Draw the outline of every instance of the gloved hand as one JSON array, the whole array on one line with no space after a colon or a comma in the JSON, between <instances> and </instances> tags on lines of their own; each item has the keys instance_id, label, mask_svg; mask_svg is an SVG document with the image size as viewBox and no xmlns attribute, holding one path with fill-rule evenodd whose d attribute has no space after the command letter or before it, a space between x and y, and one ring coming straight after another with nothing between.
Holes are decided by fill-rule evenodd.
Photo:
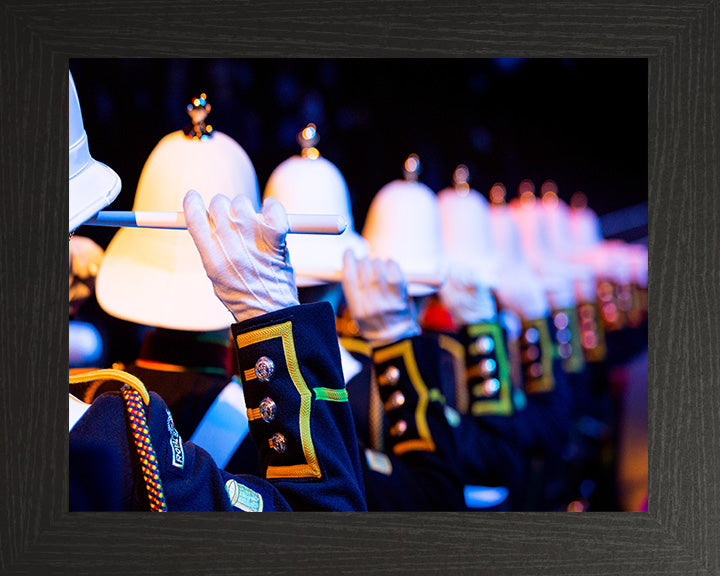
<instances>
[{"instance_id":1,"label":"gloved hand","mask_svg":"<svg viewBox=\"0 0 720 576\"><path fill-rule=\"evenodd\" d=\"M459 326L492 321L495 317L497 312L494 298L489 288L483 284L477 273L466 268L454 267L450 270L439 292L441 301L452 317L454 322Z\"/></svg>"},{"instance_id":2,"label":"gloved hand","mask_svg":"<svg viewBox=\"0 0 720 576\"><path fill-rule=\"evenodd\" d=\"M102 260L104 256L104 251L99 245L89 238L73 235L69 241L69 312L71 316L78 312L80 306L94 293L96 277Z\"/></svg>"},{"instance_id":3,"label":"gloved hand","mask_svg":"<svg viewBox=\"0 0 720 576\"><path fill-rule=\"evenodd\" d=\"M415 319L412 307L407 295L407 284L397 263L393 261L371 260L367 258L357 261L352 251L347 250L344 255L343 277L342 284L349 311L361 334L374 348L420 334L421 330Z\"/></svg>"},{"instance_id":4,"label":"gloved hand","mask_svg":"<svg viewBox=\"0 0 720 576\"><path fill-rule=\"evenodd\" d=\"M205 270L213 285L214 292L235 317L238 322L270 312L298 304L294 275L285 241L289 226L285 210L277 200L269 198L264 201L261 214L256 214L248 197L240 194L231 201L223 195L213 197L207 212L201 196L191 189L185 197L183 205L187 227L199 251Z\"/></svg>"},{"instance_id":5,"label":"gloved hand","mask_svg":"<svg viewBox=\"0 0 720 576\"><path fill-rule=\"evenodd\" d=\"M540 277L545 286L551 308L558 309L573 308L576 303L576 277L583 271L580 266L567 263L550 255L545 255L539 262L534 270Z\"/></svg>"},{"instance_id":6,"label":"gloved hand","mask_svg":"<svg viewBox=\"0 0 720 576\"><path fill-rule=\"evenodd\" d=\"M545 287L540 277L533 273L531 269L523 267L514 267L500 275L500 284L497 290L498 301L501 306L510 310L525 320L531 320L545 317L550 313L550 307Z\"/></svg>"}]
</instances>

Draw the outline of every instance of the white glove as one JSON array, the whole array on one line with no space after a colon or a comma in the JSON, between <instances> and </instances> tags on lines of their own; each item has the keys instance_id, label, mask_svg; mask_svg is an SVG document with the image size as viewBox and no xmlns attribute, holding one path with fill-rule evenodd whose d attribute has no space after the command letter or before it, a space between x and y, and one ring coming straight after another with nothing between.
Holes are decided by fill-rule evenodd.
<instances>
[{"instance_id":1,"label":"white glove","mask_svg":"<svg viewBox=\"0 0 720 576\"><path fill-rule=\"evenodd\" d=\"M497 290L498 300L501 306L510 310L526 320L531 320L546 317L550 311L548 297L541 279L528 268L513 268L500 276L500 284Z\"/></svg>"},{"instance_id":2,"label":"white glove","mask_svg":"<svg viewBox=\"0 0 720 576\"><path fill-rule=\"evenodd\" d=\"M255 213L249 198L243 195L236 196L232 201L222 195L215 196L211 201L207 213L201 196L192 189L185 197L183 205L187 227L200 254L206 273L212 282L215 294L235 317L238 322L270 312L298 304L294 275L285 241L289 226L285 210L277 200L269 198L264 201L261 214Z\"/></svg>"},{"instance_id":3,"label":"white glove","mask_svg":"<svg viewBox=\"0 0 720 576\"><path fill-rule=\"evenodd\" d=\"M557 309L573 308L576 303L575 288L575 284L569 269L557 263L548 263L548 265L542 268L540 276L545 286L551 307Z\"/></svg>"},{"instance_id":4,"label":"white glove","mask_svg":"<svg viewBox=\"0 0 720 576\"><path fill-rule=\"evenodd\" d=\"M490 321L494 320L497 311L495 301L489 288L483 284L477 274L467 268L453 267L449 272L439 292L441 301L452 317L455 323L460 326Z\"/></svg>"},{"instance_id":5,"label":"white glove","mask_svg":"<svg viewBox=\"0 0 720 576\"><path fill-rule=\"evenodd\" d=\"M364 258L358 261L351 250L347 250L344 255L343 279L342 284L349 311L361 334L374 348L420 334L421 330L414 317L413 309L407 297L407 284L398 264L391 260L387 261Z\"/></svg>"},{"instance_id":6,"label":"white glove","mask_svg":"<svg viewBox=\"0 0 720 576\"><path fill-rule=\"evenodd\" d=\"M522 320L516 313L508 309L501 311L498 315L498 321L506 331L511 342L517 341L520 337L522 333Z\"/></svg>"},{"instance_id":7,"label":"white glove","mask_svg":"<svg viewBox=\"0 0 720 576\"><path fill-rule=\"evenodd\" d=\"M99 245L89 238L73 235L69 241L69 307L70 315L74 315L80 307L94 292L96 277L105 252Z\"/></svg>"}]
</instances>

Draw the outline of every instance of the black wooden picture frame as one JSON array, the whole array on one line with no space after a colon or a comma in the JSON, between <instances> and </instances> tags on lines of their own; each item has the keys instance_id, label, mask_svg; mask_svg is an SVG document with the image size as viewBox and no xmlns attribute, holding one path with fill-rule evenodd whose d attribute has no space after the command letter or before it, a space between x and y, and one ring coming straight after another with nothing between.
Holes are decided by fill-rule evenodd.
<instances>
[{"instance_id":1,"label":"black wooden picture frame","mask_svg":"<svg viewBox=\"0 0 720 576\"><path fill-rule=\"evenodd\" d=\"M344 574L720 574L720 240L720 1L638 3L616 0L583 2L408 2L401 5L380 0L329 2L139 2L5 1L0 4L0 186L0 335L0 573L15 574ZM383 513L379 514L311 513L252 515L194 514L68 514L66 409L64 384L68 345L64 279L67 200L67 70L69 57L497 57L632 57L648 59L648 157L651 318L649 341L649 513Z\"/></svg>"}]
</instances>

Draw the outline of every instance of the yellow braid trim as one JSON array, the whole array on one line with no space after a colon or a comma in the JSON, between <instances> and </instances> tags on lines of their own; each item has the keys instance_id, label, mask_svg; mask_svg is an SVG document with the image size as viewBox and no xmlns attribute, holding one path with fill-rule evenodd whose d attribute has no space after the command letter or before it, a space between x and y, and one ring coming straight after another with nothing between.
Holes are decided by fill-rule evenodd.
<instances>
[{"instance_id":1,"label":"yellow braid trim","mask_svg":"<svg viewBox=\"0 0 720 576\"><path fill-rule=\"evenodd\" d=\"M101 369L69 375L69 384L75 384L89 382L95 380L114 380L123 382L139 393L146 405L149 405L150 401L149 393L144 385L138 378L133 375L123 371L114 369Z\"/></svg>"}]
</instances>

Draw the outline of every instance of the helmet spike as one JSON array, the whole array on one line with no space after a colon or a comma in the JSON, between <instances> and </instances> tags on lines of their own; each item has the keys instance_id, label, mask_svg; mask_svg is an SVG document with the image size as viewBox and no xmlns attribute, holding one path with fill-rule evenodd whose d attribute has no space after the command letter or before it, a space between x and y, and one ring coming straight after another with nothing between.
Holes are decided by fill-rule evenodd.
<instances>
[{"instance_id":1,"label":"helmet spike","mask_svg":"<svg viewBox=\"0 0 720 576\"><path fill-rule=\"evenodd\" d=\"M212 134L213 129L211 125L204 123L211 110L211 106L207 99L207 95L201 92L200 96L193 98L186 108L187 112L193 122L184 128L184 132L188 138L199 140L207 140Z\"/></svg>"},{"instance_id":2,"label":"helmet spike","mask_svg":"<svg viewBox=\"0 0 720 576\"><path fill-rule=\"evenodd\" d=\"M320 138L315 123L309 123L297 136L297 140L302 149L302 157L308 159L317 159L320 155L316 145L319 141Z\"/></svg>"}]
</instances>

